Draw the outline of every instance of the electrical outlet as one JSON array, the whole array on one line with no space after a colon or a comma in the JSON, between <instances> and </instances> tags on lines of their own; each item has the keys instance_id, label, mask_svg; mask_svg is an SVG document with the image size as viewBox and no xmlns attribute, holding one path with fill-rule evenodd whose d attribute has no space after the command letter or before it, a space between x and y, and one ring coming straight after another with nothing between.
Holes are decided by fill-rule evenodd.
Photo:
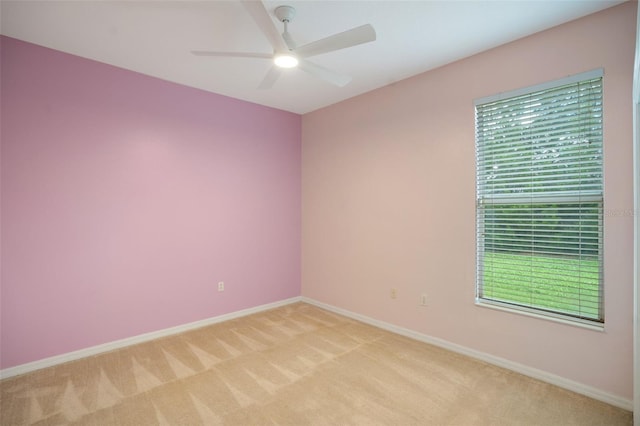
<instances>
[{"instance_id":1,"label":"electrical outlet","mask_svg":"<svg viewBox=\"0 0 640 426\"><path fill-rule=\"evenodd\" d=\"M397 290L396 288L392 288L390 293L390 297L393 299L396 299L397 297Z\"/></svg>"},{"instance_id":2,"label":"electrical outlet","mask_svg":"<svg viewBox=\"0 0 640 426\"><path fill-rule=\"evenodd\" d=\"M218 281L218 291L220 292L224 291L224 282L220 281L219 283Z\"/></svg>"},{"instance_id":3,"label":"electrical outlet","mask_svg":"<svg viewBox=\"0 0 640 426\"><path fill-rule=\"evenodd\" d=\"M427 304L428 298L426 293L424 293L421 295L420 304L422 306L427 306Z\"/></svg>"}]
</instances>

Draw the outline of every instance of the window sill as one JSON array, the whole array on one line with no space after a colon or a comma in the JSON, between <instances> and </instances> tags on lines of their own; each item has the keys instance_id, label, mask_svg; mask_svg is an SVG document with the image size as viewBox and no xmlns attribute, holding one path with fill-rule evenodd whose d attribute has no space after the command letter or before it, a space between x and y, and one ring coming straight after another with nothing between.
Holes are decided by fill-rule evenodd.
<instances>
[{"instance_id":1,"label":"window sill","mask_svg":"<svg viewBox=\"0 0 640 426\"><path fill-rule=\"evenodd\" d=\"M518 309L505 304L501 304L500 302L491 302L484 300L476 299L475 305L479 307L492 309L515 314L522 315L563 324L596 331L603 332L605 331L604 324L600 324L585 320L576 319L574 320L559 316L555 316L551 313L547 315L538 313L531 311L525 309L527 308Z\"/></svg>"}]
</instances>

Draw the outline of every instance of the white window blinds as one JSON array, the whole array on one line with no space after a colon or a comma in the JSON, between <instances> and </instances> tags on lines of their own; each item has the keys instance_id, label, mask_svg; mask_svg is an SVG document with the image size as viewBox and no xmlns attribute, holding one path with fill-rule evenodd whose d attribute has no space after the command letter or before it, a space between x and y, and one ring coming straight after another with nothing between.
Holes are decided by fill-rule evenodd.
<instances>
[{"instance_id":1,"label":"white window blinds","mask_svg":"<svg viewBox=\"0 0 640 426\"><path fill-rule=\"evenodd\" d=\"M477 208L477 301L485 303L578 321L603 323L602 219L603 197L602 154L602 73L599 71L541 87L476 102Z\"/></svg>"}]
</instances>

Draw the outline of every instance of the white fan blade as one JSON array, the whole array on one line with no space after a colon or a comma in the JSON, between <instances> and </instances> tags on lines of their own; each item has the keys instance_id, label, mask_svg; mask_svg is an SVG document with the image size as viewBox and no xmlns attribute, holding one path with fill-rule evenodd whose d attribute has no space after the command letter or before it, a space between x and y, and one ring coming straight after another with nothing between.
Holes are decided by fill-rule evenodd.
<instances>
[{"instance_id":1,"label":"white fan blade","mask_svg":"<svg viewBox=\"0 0 640 426\"><path fill-rule=\"evenodd\" d=\"M295 50L296 54L301 57L310 57L358 45L376 40L376 34L374 29L370 24L367 24L315 41L300 47Z\"/></svg>"},{"instance_id":2,"label":"white fan blade","mask_svg":"<svg viewBox=\"0 0 640 426\"><path fill-rule=\"evenodd\" d=\"M282 73L282 69L276 66L272 66L267 73L262 81L258 87L258 89L270 89Z\"/></svg>"},{"instance_id":3,"label":"white fan blade","mask_svg":"<svg viewBox=\"0 0 640 426\"><path fill-rule=\"evenodd\" d=\"M273 59L273 54L256 53L246 52L230 52L208 51L192 51L191 53L197 56L225 57L234 57L255 58Z\"/></svg>"},{"instance_id":4,"label":"white fan blade","mask_svg":"<svg viewBox=\"0 0 640 426\"><path fill-rule=\"evenodd\" d=\"M341 74L335 72L303 59L300 59L299 62L298 67L302 70L314 76L326 81L339 87L343 87L351 81L351 77Z\"/></svg>"},{"instance_id":5,"label":"white fan blade","mask_svg":"<svg viewBox=\"0 0 640 426\"><path fill-rule=\"evenodd\" d=\"M276 52L285 52L289 50L274 24L262 1L254 0L242 0L242 4L265 36Z\"/></svg>"}]
</instances>

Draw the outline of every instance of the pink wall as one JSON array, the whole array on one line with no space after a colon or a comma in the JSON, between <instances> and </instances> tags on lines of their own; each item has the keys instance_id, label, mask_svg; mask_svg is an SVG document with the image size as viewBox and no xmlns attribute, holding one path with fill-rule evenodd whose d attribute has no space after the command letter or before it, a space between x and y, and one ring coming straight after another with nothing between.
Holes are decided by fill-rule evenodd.
<instances>
[{"instance_id":1,"label":"pink wall","mask_svg":"<svg viewBox=\"0 0 640 426\"><path fill-rule=\"evenodd\" d=\"M313 299L573 380L630 400L632 395L632 317L633 227L631 215L608 214L605 218L605 278L606 330L602 332L475 306L475 176L473 99L604 67L605 207L608 213L632 210L632 104L631 99L636 3L630 2L523 39L303 116L302 184L303 202L302 249L302 295ZM429 295L429 307L419 307L420 293ZM398 288L398 299L390 299L391 287Z\"/></svg>"},{"instance_id":2,"label":"pink wall","mask_svg":"<svg viewBox=\"0 0 640 426\"><path fill-rule=\"evenodd\" d=\"M2 199L1 368L5 368L91 346L300 295L300 194L301 116L196 90L4 37L2 41L2 135L1 155ZM217 281L225 281L226 291L217 293Z\"/></svg>"}]
</instances>

